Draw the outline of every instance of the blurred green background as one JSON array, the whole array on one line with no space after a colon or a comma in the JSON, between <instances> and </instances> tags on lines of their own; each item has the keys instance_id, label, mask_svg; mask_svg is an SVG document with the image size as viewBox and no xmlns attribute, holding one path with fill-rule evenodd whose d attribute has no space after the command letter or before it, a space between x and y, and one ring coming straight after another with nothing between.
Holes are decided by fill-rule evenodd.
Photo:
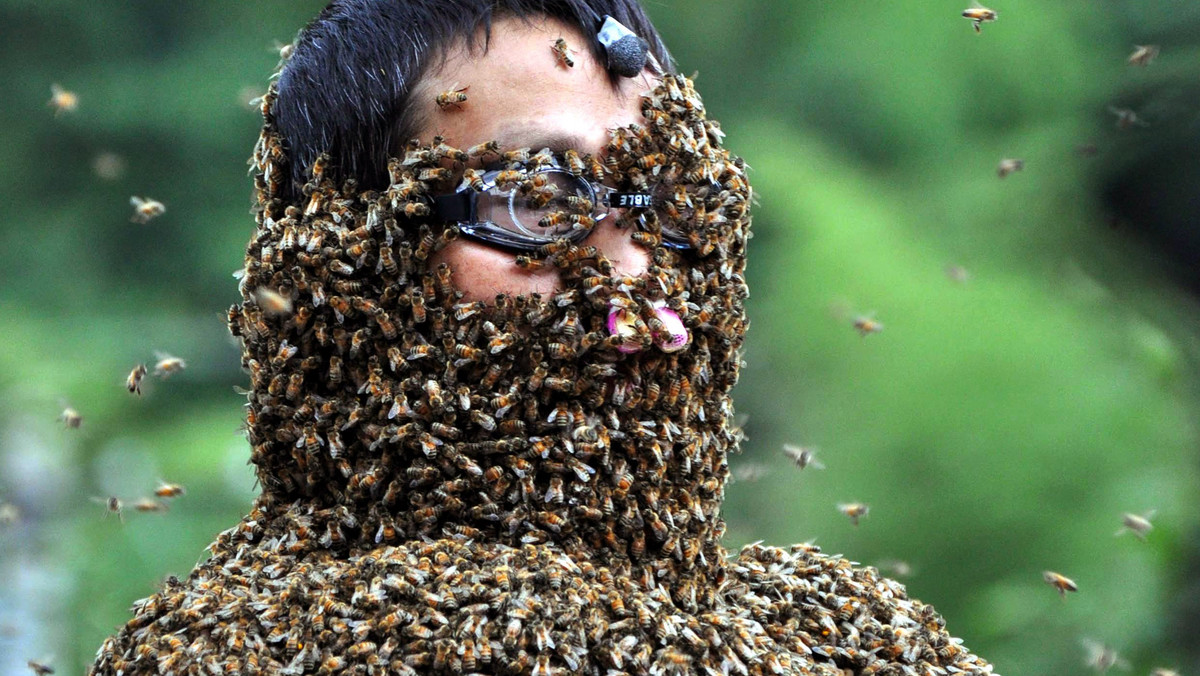
<instances>
[{"instance_id":1,"label":"blurred green background","mask_svg":"<svg viewBox=\"0 0 1200 676\"><path fill-rule=\"evenodd\" d=\"M959 14L967 3L900 0L884 3L656 0L647 6L686 74L695 71L712 116L722 120L729 146L748 160L759 199L750 267L752 328L736 402L750 418L726 504L731 549L756 540L782 545L804 540L899 576L912 594L938 607L953 632L1007 675L1084 673L1085 638L1113 646L1139 675L1159 666L1200 674L1200 319L1197 253L1200 249L1200 4L1149 0L995 1L1000 17L977 35ZM255 495L235 386L248 384L221 315L238 298L233 278L252 228L246 163L261 119L246 102L262 91L279 57L272 43L289 41L324 2L0 0L3 214L0 218L0 504L0 584L0 673L26 673L25 660L51 656L60 673L80 673L101 643L167 575L185 575L217 532L236 523ZM146 496L161 478L188 488L166 513L111 515L94 498ZM125 374L158 349L187 359L188 369L168 380L149 378L141 399L124 392ZM1114 535L1123 512L1157 511L1146 542ZM145 225L129 223L131 194L163 201L167 213ZM780 452L784 442L814 446L826 468L799 470ZM1047 568L1074 578L1081 590L1064 601L1041 580ZM56 116L47 103L53 82L78 95L78 108ZM1161 44L1160 58L1144 69L1125 63L1135 44ZM862 500L871 513L855 528L835 505ZM1132 108L1146 124L1118 130L1111 108ZM873 316L885 329L860 337L851 324L857 315ZM66 429L55 417L69 404L85 418L80 429ZM996 165L1003 157L1024 159L1025 169L1000 180Z\"/></svg>"}]
</instances>

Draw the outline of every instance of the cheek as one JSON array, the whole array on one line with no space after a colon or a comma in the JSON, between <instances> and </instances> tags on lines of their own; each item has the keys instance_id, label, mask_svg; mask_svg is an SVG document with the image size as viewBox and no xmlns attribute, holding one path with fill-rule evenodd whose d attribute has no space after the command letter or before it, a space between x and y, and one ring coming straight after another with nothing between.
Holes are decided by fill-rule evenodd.
<instances>
[{"instance_id":1,"label":"cheek","mask_svg":"<svg viewBox=\"0 0 1200 676\"><path fill-rule=\"evenodd\" d=\"M450 268L454 287L463 293L463 302L481 301L491 303L497 294L526 295L534 293L547 294L561 290L562 285L556 268L547 267L534 271L528 271L515 264L515 254L460 238L432 256L429 261L429 269L436 269L439 264L446 263Z\"/></svg>"}]
</instances>

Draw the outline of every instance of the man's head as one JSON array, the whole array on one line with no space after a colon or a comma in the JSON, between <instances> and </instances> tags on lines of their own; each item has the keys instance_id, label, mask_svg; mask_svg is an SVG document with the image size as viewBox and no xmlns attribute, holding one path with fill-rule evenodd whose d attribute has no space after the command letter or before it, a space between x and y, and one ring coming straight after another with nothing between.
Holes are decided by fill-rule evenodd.
<instances>
[{"instance_id":1,"label":"man's head","mask_svg":"<svg viewBox=\"0 0 1200 676\"><path fill-rule=\"evenodd\" d=\"M290 158L291 191L297 195L315 158L328 151L337 177L354 177L365 187L377 187L386 180L386 158L400 154L403 144L434 122L432 98L438 94L427 77L459 50L474 54L489 51L494 22L507 20L545 26L566 38L572 59L586 55L599 65L607 62L597 35L603 16L611 16L646 41L658 62L670 68L672 61L657 32L636 0L336 0L300 33L292 55L280 75L275 115ZM613 89L627 88L621 77L609 73L607 85ZM471 98L488 96L479 82L467 93ZM553 38L544 47L544 56L550 60ZM514 98L524 95L523 87L509 93ZM496 93L509 83L495 83Z\"/></svg>"},{"instance_id":2,"label":"man's head","mask_svg":"<svg viewBox=\"0 0 1200 676\"><path fill-rule=\"evenodd\" d=\"M736 380L746 319L744 267L751 195L743 163L721 147L723 135L686 77L612 79L593 53L573 54L570 67L552 49L559 40L583 43L585 36L561 20L541 16L496 18L487 52L463 43L447 47L410 88L409 108L425 112L412 128L419 141L402 144L384 164L386 177L373 187L336 171L336 161L315 161L299 196L288 189L289 150L278 119L283 92L264 96L264 129L255 153L258 231L248 247L241 306L231 309L230 329L244 340L243 362L252 375L247 426L267 511L297 520L294 526L319 535L302 546L346 550L419 537L461 537L512 545L556 540L568 548L652 559L680 574L718 565L726 455L737 446L729 392ZM594 210L602 193L608 207L556 228L581 198ZM462 109L435 104L437 92L471 87ZM292 301L292 313L259 302L276 294ZM470 217L450 217L455 203Z\"/></svg>"}]
</instances>

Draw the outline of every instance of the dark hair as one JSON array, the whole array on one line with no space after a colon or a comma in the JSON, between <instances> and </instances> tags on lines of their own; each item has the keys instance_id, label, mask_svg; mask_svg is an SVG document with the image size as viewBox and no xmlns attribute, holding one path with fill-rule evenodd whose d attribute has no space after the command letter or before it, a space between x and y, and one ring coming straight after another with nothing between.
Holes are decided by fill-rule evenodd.
<instances>
[{"instance_id":1,"label":"dark hair","mask_svg":"<svg viewBox=\"0 0 1200 676\"><path fill-rule=\"evenodd\" d=\"M386 162L396 140L408 140L420 123L408 96L433 57L444 56L447 48L460 39L471 39L482 26L486 51L493 16L514 16L520 18L551 17L577 28L588 37L590 50L601 64L606 58L596 36L601 16L610 15L646 41L664 69L674 66L664 44L637 0L334 0L297 37L292 54L280 72L274 116L290 156L292 193L298 194L316 157L322 153L330 153L334 178L354 177L364 189L385 186ZM609 73L615 87L619 77Z\"/></svg>"}]
</instances>

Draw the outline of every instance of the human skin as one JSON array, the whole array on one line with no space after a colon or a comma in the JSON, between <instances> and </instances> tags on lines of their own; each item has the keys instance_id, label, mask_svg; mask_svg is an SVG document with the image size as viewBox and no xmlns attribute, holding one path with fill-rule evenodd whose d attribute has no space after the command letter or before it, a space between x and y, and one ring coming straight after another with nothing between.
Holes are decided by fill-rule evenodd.
<instances>
[{"instance_id":1,"label":"human skin","mask_svg":"<svg viewBox=\"0 0 1200 676\"><path fill-rule=\"evenodd\" d=\"M413 100L432 108L424 117L417 136L425 141L440 134L449 145L464 148L496 139L503 148L528 147L536 151L546 147L558 152L569 149L601 156L604 152L610 129L642 122L640 94L654 87L647 71L637 78L622 78L614 89L606 69L584 47L585 37L565 23L549 18L531 21L508 17L494 21L486 53L479 46L482 36L477 36L474 51L462 42L449 49L445 63L438 63L413 89ZM513 253L462 237L431 257L431 269L444 262L451 266L455 287L463 293L465 301L492 301L497 294L519 295L554 292L562 288L558 272L552 265L532 272L517 266ZM617 275L640 275L648 268L648 251L631 240L630 231L617 228L615 211L597 223L587 242L612 262ZM461 106L441 109L432 102L439 92L467 87L468 100ZM574 68L560 66L550 48L559 37L580 48L572 54Z\"/></svg>"}]
</instances>

